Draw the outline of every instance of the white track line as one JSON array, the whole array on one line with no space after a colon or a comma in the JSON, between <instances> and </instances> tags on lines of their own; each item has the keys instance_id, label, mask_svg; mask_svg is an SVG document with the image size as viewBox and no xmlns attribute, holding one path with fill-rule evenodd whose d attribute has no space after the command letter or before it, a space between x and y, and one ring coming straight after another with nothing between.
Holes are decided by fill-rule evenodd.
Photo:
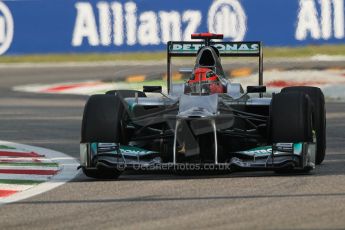
<instances>
[{"instance_id":1,"label":"white track line","mask_svg":"<svg viewBox=\"0 0 345 230\"><path fill-rule=\"evenodd\" d=\"M20 149L25 149L44 155L48 158L58 163L61 169L61 170L48 181L40 184L24 191L20 192L5 198L1 198L0 204L10 203L25 199L46 192L64 184L65 183L71 180L79 174L77 167L79 164L76 159L67 155L63 153L48 149L26 145L10 142L4 141L0 141L0 145L5 145L13 147ZM24 179L39 180L39 178L47 178L47 176L29 175L31 176ZM2 173L1 177L6 177L6 175ZM11 175L11 179L15 179L12 173ZM25 176L23 175L15 175L18 176Z\"/></svg>"}]
</instances>

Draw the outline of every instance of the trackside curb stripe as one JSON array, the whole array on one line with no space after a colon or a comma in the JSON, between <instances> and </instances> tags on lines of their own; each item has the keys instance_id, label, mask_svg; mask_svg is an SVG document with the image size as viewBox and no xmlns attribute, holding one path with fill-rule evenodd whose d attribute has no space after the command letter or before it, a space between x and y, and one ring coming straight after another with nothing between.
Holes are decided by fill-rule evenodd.
<instances>
[{"instance_id":1,"label":"trackside curb stripe","mask_svg":"<svg viewBox=\"0 0 345 230\"><path fill-rule=\"evenodd\" d=\"M58 164L56 163L48 163L32 162L16 162L10 161L4 162L0 160L0 167L5 166L19 166L23 167L27 166L44 167L58 167Z\"/></svg>"},{"instance_id":2,"label":"trackside curb stripe","mask_svg":"<svg viewBox=\"0 0 345 230\"><path fill-rule=\"evenodd\" d=\"M53 87L43 90L43 92L48 92L52 93L53 92L57 92L65 90L72 89L80 87L84 87L93 86L101 84L101 82L80 82L82 83L67 84L54 87Z\"/></svg>"},{"instance_id":3,"label":"trackside curb stripe","mask_svg":"<svg viewBox=\"0 0 345 230\"><path fill-rule=\"evenodd\" d=\"M52 177L54 175L44 175L26 174L11 174L1 173L0 176L0 180L24 180L41 181L46 181Z\"/></svg>"},{"instance_id":4,"label":"trackside curb stripe","mask_svg":"<svg viewBox=\"0 0 345 230\"><path fill-rule=\"evenodd\" d=\"M34 152L22 152L6 151L1 151L0 149L0 156L13 157L44 157L44 155L40 155Z\"/></svg>"},{"instance_id":5,"label":"trackside curb stripe","mask_svg":"<svg viewBox=\"0 0 345 230\"><path fill-rule=\"evenodd\" d=\"M16 193L17 193L17 191L11 190L0 190L0 197L7 197Z\"/></svg>"},{"instance_id":6,"label":"trackside curb stripe","mask_svg":"<svg viewBox=\"0 0 345 230\"><path fill-rule=\"evenodd\" d=\"M45 182L42 180L27 180L11 179L0 179L0 184L14 184L29 185L33 185Z\"/></svg>"},{"instance_id":7,"label":"trackside curb stripe","mask_svg":"<svg viewBox=\"0 0 345 230\"><path fill-rule=\"evenodd\" d=\"M12 169L0 169L0 173L7 174L26 174L43 175L54 175L59 171L55 170L30 170Z\"/></svg>"},{"instance_id":8,"label":"trackside curb stripe","mask_svg":"<svg viewBox=\"0 0 345 230\"><path fill-rule=\"evenodd\" d=\"M35 185L30 188L20 192L14 191L10 189L6 190L4 188L0 195L0 204L10 203L31 197L53 189L57 187L62 185L75 177L80 173L77 169L79 164L76 159L67 155L63 153L43 148L10 142L0 141L0 145L9 146L18 149L24 149L31 153L34 153L40 156L45 156L53 162L58 163L60 170L52 170L52 168L46 168L49 170L34 170L4 169L12 173L17 171L18 172L39 173L37 174L12 174L0 173L0 184L12 184L31 185ZM49 173L51 175L45 175Z\"/></svg>"},{"instance_id":9,"label":"trackside curb stripe","mask_svg":"<svg viewBox=\"0 0 345 230\"><path fill-rule=\"evenodd\" d=\"M15 148L8 146L4 145L0 145L0 149L10 149L15 150Z\"/></svg>"},{"instance_id":10,"label":"trackside curb stripe","mask_svg":"<svg viewBox=\"0 0 345 230\"><path fill-rule=\"evenodd\" d=\"M0 184L0 190L9 190L18 191L18 192L26 190L31 188L36 185L34 184L29 185L25 185L9 184Z\"/></svg>"},{"instance_id":11,"label":"trackside curb stripe","mask_svg":"<svg viewBox=\"0 0 345 230\"><path fill-rule=\"evenodd\" d=\"M44 158L39 158L17 157L1 157L0 155L0 162L3 163L9 163L13 162L20 163L29 163L27 162L36 163L51 163L52 161L48 159Z\"/></svg>"}]
</instances>

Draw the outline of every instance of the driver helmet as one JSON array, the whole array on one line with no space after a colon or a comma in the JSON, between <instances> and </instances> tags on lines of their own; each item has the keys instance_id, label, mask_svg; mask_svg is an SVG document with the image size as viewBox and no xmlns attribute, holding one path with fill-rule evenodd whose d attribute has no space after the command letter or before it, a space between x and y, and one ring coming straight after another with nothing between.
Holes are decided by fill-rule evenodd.
<instances>
[{"instance_id":1,"label":"driver helmet","mask_svg":"<svg viewBox=\"0 0 345 230\"><path fill-rule=\"evenodd\" d=\"M187 82L190 88L191 93L216 94L214 93L224 93L224 87L221 83L219 79L219 77L212 69L206 68L196 68L193 73L191 78Z\"/></svg>"}]
</instances>

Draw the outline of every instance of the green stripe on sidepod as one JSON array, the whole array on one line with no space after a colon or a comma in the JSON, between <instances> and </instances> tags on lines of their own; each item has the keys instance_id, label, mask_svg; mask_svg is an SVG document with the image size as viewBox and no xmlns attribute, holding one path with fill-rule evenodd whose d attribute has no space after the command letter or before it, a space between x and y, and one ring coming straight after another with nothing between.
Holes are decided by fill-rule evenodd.
<instances>
[{"instance_id":1,"label":"green stripe on sidepod","mask_svg":"<svg viewBox=\"0 0 345 230\"><path fill-rule=\"evenodd\" d=\"M4 162L0 162L0 167L3 166L34 166L51 167L58 167L58 164L56 163L50 163L34 162L16 162L12 163Z\"/></svg>"},{"instance_id":2,"label":"green stripe on sidepod","mask_svg":"<svg viewBox=\"0 0 345 230\"><path fill-rule=\"evenodd\" d=\"M46 181L34 180L26 180L10 179L0 179L0 183L3 184L15 184L26 185L30 185L39 184L44 182Z\"/></svg>"},{"instance_id":3,"label":"green stripe on sidepod","mask_svg":"<svg viewBox=\"0 0 345 230\"><path fill-rule=\"evenodd\" d=\"M0 149L16 149L16 148L4 145L0 145Z\"/></svg>"}]
</instances>

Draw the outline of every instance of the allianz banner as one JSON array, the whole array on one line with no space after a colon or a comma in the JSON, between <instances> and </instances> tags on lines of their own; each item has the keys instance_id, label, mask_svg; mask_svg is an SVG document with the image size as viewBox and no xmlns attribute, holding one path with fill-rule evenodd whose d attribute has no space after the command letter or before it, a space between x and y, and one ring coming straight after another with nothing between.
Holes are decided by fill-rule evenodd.
<instances>
[{"instance_id":1,"label":"allianz banner","mask_svg":"<svg viewBox=\"0 0 345 230\"><path fill-rule=\"evenodd\" d=\"M0 1L0 55L13 55L43 53L114 52L149 51L165 50L167 40L190 40L190 34L196 32L207 32L222 33L227 41L262 40L265 46L295 46L311 44L333 44L345 42L344 27L344 0L187 0L175 0L171 1L151 0L124 1L118 0L109 1L103 0L97 1L53 0L24 0L20 1Z\"/></svg>"}]
</instances>

